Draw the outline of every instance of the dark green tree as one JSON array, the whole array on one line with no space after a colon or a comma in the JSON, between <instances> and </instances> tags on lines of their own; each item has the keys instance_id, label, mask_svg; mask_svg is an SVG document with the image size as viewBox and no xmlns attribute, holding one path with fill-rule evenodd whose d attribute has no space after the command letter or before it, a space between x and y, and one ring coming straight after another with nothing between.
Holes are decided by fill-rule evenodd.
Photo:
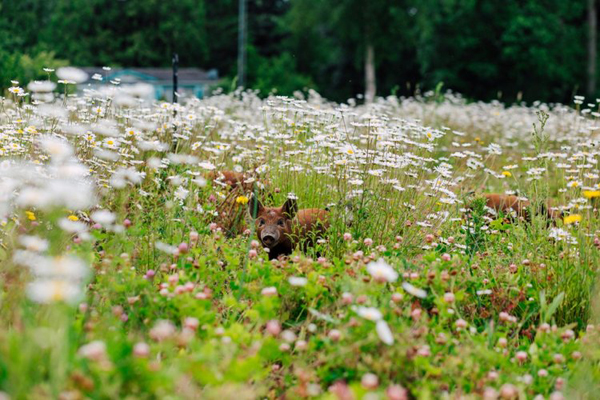
<instances>
[{"instance_id":1,"label":"dark green tree","mask_svg":"<svg viewBox=\"0 0 600 400\"><path fill-rule=\"evenodd\" d=\"M502 100L513 101L521 97L520 92L525 100L539 100L570 101L573 93L585 80L585 5L583 0L564 2L560 0L529 1L513 0L424 0L419 7L419 38L417 50L424 86L431 87L442 81L446 86L474 98L488 100L502 95Z\"/></svg>"},{"instance_id":2,"label":"dark green tree","mask_svg":"<svg viewBox=\"0 0 600 400\"><path fill-rule=\"evenodd\" d=\"M344 100L359 93L371 96L376 92L378 85L380 93L388 93L394 88L403 88L417 77L418 69L415 62L414 1L362 0L323 0L292 0L292 6L285 22L293 34L288 44L298 60L298 70L316 78L317 84L326 96L340 100Z\"/></svg>"},{"instance_id":3,"label":"dark green tree","mask_svg":"<svg viewBox=\"0 0 600 400\"><path fill-rule=\"evenodd\" d=\"M54 52L50 51L43 51L38 44L44 38L39 28L48 23L54 4L54 0L43 1L33 0L12 1L8 0L0 0L0 96L11 84L12 79L24 84L32 80L44 78L47 74L42 70L46 67L53 68L66 65L66 61L56 59Z\"/></svg>"},{"instance_id":4,"label":"dark green tree","mask_svg":"<svg viewBox=\"0 0 600 400\"><path fill-rule=\"evenodd\" d=\"M235 75L236 71L237 44L238 20L238 0L221 0L207 2L206 13L206 27L208 59L205 65L210 68L216 68L222 76L230 76Z\"/></svg>"},{"instance_id":5,"label":"dark green tree","mask_svg":"<svg viewBox=\"0 0 600 400\"><path fill-rule=\"evenodd\" d=\"M169 66L173 52L179 53L182 66L202 66L206 62L208 54L206 31L205 9L203 0L146 0L142 1L124 0L55 0L56 4L45 32L44 46L53 50L60 56L65 56L76 65Z\"/></svg>"},{"instance_id":6,"label":"dark green tree","mask_svg":"<svg viewBox=\"0 0 600 400\"><path fill-rule=\"evenodd\" d=\"M596 0L356 0L248 0L248 84L266 94L275 89L278 94L289 94L307 87L315 88L328 98L339 101L364 93L369 100L374 94L413 94L417 87L426 90L436 88L440 82L470 99L533 100L570 102L573 94L585 91L591 97L596 94L597 46ZM182 67L216 68L231 81L237 73L238 0L0 0L0 87L7 88L12 78L25 82L45 76L41 68L62 65L61 59L80 66L168 67L173 52L179 52Z\"/></svg>"}]
</instances>

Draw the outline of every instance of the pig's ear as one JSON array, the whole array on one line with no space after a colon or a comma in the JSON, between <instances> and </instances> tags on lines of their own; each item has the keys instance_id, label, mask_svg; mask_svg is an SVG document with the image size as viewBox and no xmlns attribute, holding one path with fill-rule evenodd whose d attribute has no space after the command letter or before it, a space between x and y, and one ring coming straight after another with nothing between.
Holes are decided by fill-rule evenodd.
<instances>
[{"instance_id":1,"label":"pig's ear","mask_svg":"<svg viewBox=\"0 0 600 400\"><path fill-rule=\"evenodd\" d=\"M294 218L298 210L297 200L292 198L288 198L282 207L282 211L284 215L291 219Z\"/></svg>"},{"instance_id":2,"label":"pig's ear","mask_svg":"<svg viewBox=\"0 0 600 400\"><path fill-rule=\"evenodd\" d=\"M248 203L248 210L252 218L256 219L258 215L259 215L263 212L264 207L260 201L254 194Z\"/></svg>"}]
</instances>

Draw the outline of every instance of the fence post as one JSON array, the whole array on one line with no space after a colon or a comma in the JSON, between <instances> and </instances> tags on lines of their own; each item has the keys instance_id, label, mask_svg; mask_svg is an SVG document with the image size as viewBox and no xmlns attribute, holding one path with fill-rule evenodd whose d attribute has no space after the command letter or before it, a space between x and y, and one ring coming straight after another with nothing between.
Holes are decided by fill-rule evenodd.
<instances>
[{"instance_id":1,"label":"fence post","mask_svg":"<svg viewBox=\"0 0 600 400\"><path fill-rule=\"evenodd\" d=\"M177 94L178 90L178 65L179 61L178 54L174 52L172 61L173 75L173 95L172 102L177 104L178 100Z\"/></svg>"}]
</instances>

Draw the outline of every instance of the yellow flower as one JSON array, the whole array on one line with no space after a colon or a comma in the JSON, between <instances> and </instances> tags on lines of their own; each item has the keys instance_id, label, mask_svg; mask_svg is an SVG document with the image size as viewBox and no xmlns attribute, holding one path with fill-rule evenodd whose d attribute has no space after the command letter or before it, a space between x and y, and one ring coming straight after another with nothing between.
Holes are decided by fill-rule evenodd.
<instances>
[{"instance_id":1,"label":"yellow flower","mask_svg":"<svg viewBox=\"0 0 600 400\"><path fill-rule=\"evenodd\" d=\"M77 221L80 219L77 216L72 214L71 216L70 214L67 218L72 221Z\"/></svg>"},{"instance_id":2,"label":"yellow flower","mask_svg":"<svg viewBox=\"0 0 600 400\"><path fill-rule=\"evenodd\" d=\"M506 177L511 177L512 175L512 173L508 171L503 171L502 174L503 175Z\"/></svg>"},{"instance_id":3,"label":"yellow flower","mask_svg":"<svg viewBox=\"0 0 600 400\"><path fill-rule=\"evenodd\" d=\"M598 190L593 191L589 190L587 190L583 192L584 197L588 198L589 199L597 197L600 197L600 191Z\"/></svg>"},{"instance_id":4,"label":"yellow flower","mask_svg":"<svg viewBox=\"0 0 600 400\"><path fill-rule=\"evenodd\" d=\"M30 211L26 211L25 213L26 213L28 219L32 221L35 221L36 219L36 217L34 213Z\"/></svg>"},{"instance_id":5,"label":"yellow flower","mask_svg":"<svg viewBox=\"0 0 600 400\"><path fill-rule=\"evenodd\" d=\"M581 221L582 218L581 215L577 214L571 214L573 215L566 216L564 219L564 224L566 224L566 225Z\"/></svg>"},{"instance_id":6,"label":"yellow flower","mask_svg":"<svg viewBox=\"0 0 600 400\"><path fill-rule=\"evenodd\" d=\"M242 195L236 198L236 203L244 205L248 203L249 201L248 197Z\"/></svg>"}]
</instances>

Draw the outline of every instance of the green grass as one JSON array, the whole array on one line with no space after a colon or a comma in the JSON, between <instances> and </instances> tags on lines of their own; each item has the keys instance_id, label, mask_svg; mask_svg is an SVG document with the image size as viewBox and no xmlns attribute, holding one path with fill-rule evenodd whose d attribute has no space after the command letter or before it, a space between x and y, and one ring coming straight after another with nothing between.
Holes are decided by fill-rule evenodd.
<instances>
[{"instance_id":1,"label":"green grass","mask_svg":"<svg viewBox=\"0 0 600 400\"><path fill-rule=\"evenodd\" d=\"M61 168L50 177L34 178L2 172L4 201L9 207L3 226L0 274L0 390L13 398L279 398L335 398L329 387L346 388L358 398L369 393L382 399L388 387L400 384L413 398L478 398L495 390L505 395L513 388L524 398L564 394L565 398L594 398L599 367L596 291L598 249L594 242L599 225L597 211L582 193L600 183L592 132L585 127L596 123L580 110L557 107L537 116L535 107L468 104L448 93L442 103L428 98L382 100L369 108L281 98L259 99L247 93L191 101L174 112L170 106L122 108L93 96L56 103L59 108L70 106L67 117L40 113L21 98L4 99L0 108L0 132L5 160L23 159L51 166L65 166L67 162L51 152L50 160L38 144L42 135L65 136L79 162L89 168L96 199L83 209L68 209L68 194L51 204L34 208L16 200L29 188L39 188L66 174ZM266 205L281 206L290 192L298 197L300 208L331 207L331 226L321 244L303 254L297 250L287 259L270 262L261 248L256 259L248 256L255 234L244 204L234 202L240 194L209 181L204 187L192 181L207 174L206 161L221 169L257 170L266 188L255 192ZM77 280L62 270L60 258L51 274L76 283L83 293L69 302L63 287L53 287L48 301L36 302L27 284L41 280L40 271L17 264L24 234L48 241L47 256L73 255L90 267L86 280ZM530 224L488 217L478 193L512 191L538 202L551 196L566 214L582 215L579 224L549 226L537 215ZM92 131L102 118L115 123L119 159L102 159L95 154L105 137L97 135L92 144L83 137L65 133L76 124ZM400 276L395 282L379 283L367 272L366 265L382 257ZM231 235L210 228L225 209L250 231ZM390 346L381 341L375 320L364 317L364 306L379 310L394 339ZM98 208L111 211L116 219L98 228L89 219ZM114 183L123 167L143 173L137 182ZM77 234L64 229L66 216L76 216L85 228ZM576 243L549 237L553 229L563 229ZM422 299L403 289L405 281L427 293ZM173 154L194 156L191 163L175 163ZM188 243L189 252L173 255L180 243ZM293 276L307 279L303 287L290 284ZM160 150L141 142L158 141L167 145ZM90 112L101 103L105 109L101 117ZM532 181L531 168L546 168ZM374 387L366 374L375 374L379 383ZM126 133L137 125L134 138ZM497 143L502 153L487 146Z\"/></svg>"}]
</instances>

